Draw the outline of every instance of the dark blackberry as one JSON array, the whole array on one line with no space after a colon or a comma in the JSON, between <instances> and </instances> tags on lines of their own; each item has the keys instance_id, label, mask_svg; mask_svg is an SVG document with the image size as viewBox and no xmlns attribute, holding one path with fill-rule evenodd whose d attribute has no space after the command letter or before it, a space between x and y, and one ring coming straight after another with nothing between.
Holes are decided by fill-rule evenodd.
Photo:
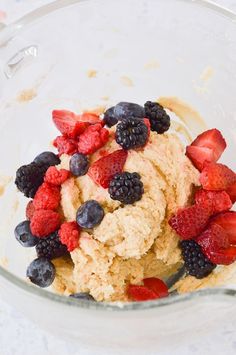
<instances>
[{"instance_id":1,"label":"dark blackberry","mask_svg":"<svg viewBox=\"0 0 236 355\"><path fill-rule=\"evenodd\" d=\"M151 130L156 132L159 134L161 134L169 130L170 124L170 118L169 116L161 105L157 103L149 101L147 101L144 106L145 110L145 116L149 119L151 127Z\"/></svg>"},{"instance_id":2,"label":"dark blackberry","mask_svg":"<svg viewBox=\"0 0 236 355\"><path fill-rule=\"evenodd\" d=\"M140 175L137 173L122 172L124 173L119 173L115 175L113 179L111 181L109 187L109 192L110 196L113 200L117 200L123 203L124 204L132 204L137 201L141 199L144 192L143 183L142 183Z\"/></svg>"},{"instance_id":3,"label":"dark blackberry","mask_svg":"<svg viewBox=\"0 0 236 355\"><path fill-rule=\"evenodd\" d=\"M197 279L201 279L207 276L215 269L216 265L211 262L203 253L201 247L193 240L185 240L180 242L180 246L182 251L182 255L185 263L185 267L189 275L196 277Z\"/></svg>"},{"instance_id":4,"label":"dark blackberry","mask_svg":"<svg viewBox=\"0 0 236 355\"><path fill-rule=\"evenodd\" d=\"M147 143L149 135L148 133L148 129L143 120L141 119L130 117L132 118L127 118L119 123L116 128L116 142L120 145L121 145L123 149L127 150L132 148L136 148L144 146Z\"/></svg>"},{"instance_id":5,"label":"dark blackberry","mask_svg":"<svg viewBox=\"0 0 236 355\"><path fill-rule=\"evenodd\" d=\"M60 241L59 236L57 231L45 238L38 238L39 240L38 244L36 246L37 257L44 257L48 259L52 259L60 257L64 255L68 252L67 249L66 245L62 244Z\"/></svg>"},{"instance_id":6,"label":"dark blackberry","mask_svg":"<svg viewBox=\"0 0 236 355\"><path fill-rule=\"evenodd\" d=\"M111 127L117 124L118 120L116 116L115 117L114 108L116 107L113 107L109 108L109 109L105 111L104 115L103 120L108 127Z\"/></svg>"},{"instance_id":7,"label":"dark blackberry","mask_svg":"<svg viewBox=\"0 0 236 355\"><path fill-rule=\"evenodd\" d=\"M16 175L15 183L18 189L27 197L33 198L34 197L36 192L43 182L44 179L45 169L34 162L30 163L32 164L25 165L21 167L17 170Z\"/></svg>"}]
</instances>

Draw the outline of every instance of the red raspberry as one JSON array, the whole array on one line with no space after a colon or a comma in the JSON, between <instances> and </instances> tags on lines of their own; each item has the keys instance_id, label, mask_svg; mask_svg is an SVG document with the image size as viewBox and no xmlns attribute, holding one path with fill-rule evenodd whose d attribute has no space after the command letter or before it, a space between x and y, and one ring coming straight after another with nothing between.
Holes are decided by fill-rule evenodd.
<instances>
[{"instance_id":1,"label":"red raspberry","mask_svg":"<svg viewBox=\"0 0 236 355\"><path fill-rule=\"evenodd\" d=\"M29 220L31 220L35 212L35 208L33 204L33 200L32 200L28 202L26 209L26 218Z\"/></svg>"},{"instance_id":2,"label":"red raspberry","mask_svg":"<svg viewBox=\"0 0 236 355\"><path fill-rule=\"evenodd\" d=\"M38 237L42 237L42 238L47 236L58 229L60 225L61 221L61 219L59 213L49 210L36 210L34 214L32 219L31 220L30 227L32 234Z\"/></svg>"},{"instance_id":3,"label":"red raspberry","mask_svg":"<svg viewBox=\"0 0 236 355\"><path fill-rule=\"evenodd\" d=\"M130 284L127 289L127 293L128 295L132 300L137 302L142 301L146 301L153 300L159 298L156 294L155 292L144 286L134 285L132 285Z\"/></svg>"},{"instance_id":4,"label":"red raspberry","mask_svg":"<svg viewBox=\"0 0 236 355\"><path fill-rule=\"evenodd\" d=\"M59 235L61 243L66 245L68 250L68 251L72 252L74 249L78 247L80 232L78 224L75 222L66 222L62 224L60 229L59 231Z\"/></svg>"},{"instance_id":5,"label":"red raspberry","mask_svg":"<svg viewBox=\"0 0 236 355\"><path fill-rule=\"evenodd\" d=\"M33 205L36 210L42 210L40 209L49 210L55 210L59 206L61 198L60 192L60 188L56 186L53 186L45 182L41 185L37 191L33 201Z\"/></svg>"},{"instance_id":6,"label":"red raspberry","mask_svg":"<svg viewBox=\"0 0 236 355\"><path fill-rule=\"evenodd\" d=\"M77 141L73 139L65 137L66 136L59 136L54 140L53 145L58 149L59 155L65 154L72 155L77 152Z\"/></svg>"},{"instance_id":7,"label":"red raspberry","mask_svg":"<svg viewBox=\"0 0 236 355\"><path fill-rule=\"evenodd\" d=\"M61 185L68 179L70 175L70 171L63 169L58 170L55 166L50 166L52 167L49 167L44 178L44 181L50 184L55 185Z\"/></svg>"},{"instance_id":8,"label":"red raspberry","mask_svg":"<svg viewBox=\"0 0 236 355\"><path fill-rule=\"evenodd\" d=\"M100 148L106 144L109 138L109 132L105 127L104 129L100 123L99 124L95 124L90 126L86 129L84 133L79 136L78 151L80 153L87 155L87 154L91 154L95 152Z\"/></svg>"}]
</instances>

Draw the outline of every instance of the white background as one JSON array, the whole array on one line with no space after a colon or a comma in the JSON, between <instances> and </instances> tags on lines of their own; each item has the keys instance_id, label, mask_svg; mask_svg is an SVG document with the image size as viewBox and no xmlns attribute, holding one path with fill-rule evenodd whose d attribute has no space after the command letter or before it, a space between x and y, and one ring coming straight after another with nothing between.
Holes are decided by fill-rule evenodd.
<instances>
[{"instance_id":1,"label":"white background","mask_svg":"<svg viewBox=\"0 0 236 355\"><path fill-rule=\"evenodd\" d=\"M5 303L0 300L0 355L101 355L114 355L110 352L103 351L95 352L78 344L74 344L60 340L41 330L34 324L30 322ZM236 355L236 325L227 324L227 319L225 319L225 324L223 324L220 332L204 339L200 338L193 343L190 338L183 341L183 345L174 352L175 355L188 355L193 354L206 355L210 354L219 355L223 354L228 355ZM0 0L0 23L1 21L1 10L8 14L4 20L7 24L24 14L41 5L51 2L51 0ZM236 11L236 0L217 0L216 2L229 8ZM159 355L171 355L167 349ZM228 329L235 329L234 333ZM150 355L158 354L157 353L149 354Z\"/></svg>"}]
</instances>

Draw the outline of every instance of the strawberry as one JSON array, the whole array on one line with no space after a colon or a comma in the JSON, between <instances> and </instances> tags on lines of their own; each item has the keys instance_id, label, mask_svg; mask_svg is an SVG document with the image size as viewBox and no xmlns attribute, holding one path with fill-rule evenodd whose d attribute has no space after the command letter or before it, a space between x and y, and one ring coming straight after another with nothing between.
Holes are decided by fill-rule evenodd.
<instances>
[{"instance_id":1,"label":"strawberry","mask_svg":"<svg viewBox=\"0 0 236 355\"><path fill-rule=\"evenodd\" d=\"M196 168L200 171L202 171L203 168L205 163L208 162L214 161L214 153L212 149L201 147L193 146L191 145L186 147L186 154Z\"/></svg>"},{"instance_id":2,"label":"strawberry","mask_svg":"<svg viewBox=\"0 0 236 355\"><path fill-rule=\"evenodd\" d=\"M118 173L122 172L125 163L128 155L127 151L122 150L118 150L114 152L101 158L95 162L91 165L88 171L88 174L93 181L104 188L108 188L110 182L113 177L116 173Z\"/></svg>"},{"instance_id":3,"label":"strawberry","mask_svg":"<svg viewBox=\"0 0 236 355\"><path fill-rule=\"evenodd\" d=\"M207 208L211 208L212 210L212 214L214 214L225 211L229 210L232 206L232 203L228 194L224 191L209 191L201 189L196 192L195 197L195 202L196 204L200 204L203 206L207 206Z\"/></svg>"},{"instance_id":4,"label":"strawberry","mask_svg":"<svg viewBox=\"0 0 236 355\"><path fill-rule=\"evenodd\" d=\"M159 298L153 291L144 286L130 285L129 285L127 289L127 293L130 298L134 301L146 301L155 299Z\"/></svg>"},{"instance_id":5,"label":"strawberry","mask_svg":"<svg viewBox=\"0 0 236 355\"><path fill-rule=\"evenodd\" d=\"M205 162L215 162L219 159L226 147L226 143L220 131L216 129L211 129L206 131L201 134L193 141L191 145L186 148L186 153L189 158L197 168L201 171L203 168Z\"/></svg>"},{"instance_id":6,"label":"strawberry","mask_svg":"<svg viewBox=\"0 0 236 355\"><path fill-rule=\"evenodd\" d=\"M64 135L68 136L70 138L75 138L79 135L83 133L87 127L91 124L95 124L96 123L101 122L99 116L96 115L91 113L84 113L80 115L76 115L76 114L70 111L66 110L53 110L52 115L53 121L56 126L60 132Z\"/></svg>"},{"instance_id":7,"label":"strawberry","mask_svg":"<svg viewBox=\"0 0 236 355\"><path fill-rule=\"evenodd\" d=\"M224 229L227 233L229 238L230 244L236 245L236 212L232 211L228 212L222 213L218 215L211 219L211 223L214 224L218 225Z\"/></svg>"},{"instance_id":8,"label":"strawberry","mask_svg":"<svg viewBox=\"0 0 236 355\"><path fill-rule=\"evenodd\" d=\"M227 188L226 191L230 197L230 198L233 204L234 203L236 202L236 183L232 185Z\"/></svg>"},{"instance_id":9,"label":"strawberry","mask_svg":"<svg viewBox=\"0 0 236 355\"><path fill-rule=\"evenodd\" d=\"M159 298L167 297L169 295L168 288L165 283L161 280L157 278L151 277L153 278L147 278L143 280L144 286L146 287L155 293L158 297Z\"/></svg>"},{"instance_id":10,"label":"strawberry","mask_svg":"<svg viewBox=\"0 0 236 355\"><path fill-rule=\"evenodd\" d=\"M200 182L205 190L225 190L236 182L236 174L230 169L226 166L222 164L216 163L207 163L201 173L200 178Z\"/></svg>"},{"instance_id":11,"label":"strawberry","mask_svg":"<svg viewBox=\"0 0 236 355\"><path fill-rule=\"evenodd\" d=\"M220 250L210 252L209 255L207 255L210 260L215 264L222 265L229 265L236 261L236 248L235 246L231 246L225 249L218 249Z\"/></svg>"},{"instance_id":12,"label":"strawberry","mask_svg":"<svg viewBox=\"0 0 236 355\"><path fill-rule=\"evenodd\" d=\"M196 238L196 242L201 246L204 253L204 254L208 256L211 252L217 251L221 249L225 249L229 247L230 243L229 238L227 233L220 225L214 224L210 224L210 226L200 235Z\"/></svg>"},{"instance_id":13,"label":"strawberry","mask_svg":"<svg viewBox=\"0 0 236 355\"><path fill-rule=\"evenodd\" d=\"M226 142L221 133L218 129L211 129L206 131L201 134L193 141L191 145L194 146L208 148L213 150L214 156L214 160L215 162L220 158L226 147Z\"/></svg>"},{"instance_id":14,"label":"strawberry","mask_svg":"<svg viewBox=\"0 0 236 355\"><path fill-rule=\"evenodd\" d=\"M201 205L195 205L181 209L169 220L169 224L176 232L182 239L189 239L195 237L203 231L207 224L211 213L211 210Z\"/></svg>"},{"instance_id":15,"label":"strawberry","mask_svg":"<svg viewBox=\"0 0 236 355\"><path fill-rule=\"evenodd\" d=\"M151 127L150 120L147 118L142 119L144 120L144 122L148 129L148 136L150 136Z\"/></svg>"},{"instance_id":16,"label":"strawberry","mask_svg":"<svg viewBox=\"0 0 236 355\"><path fill-rule=\"evenodd\" d=\"M84 133L80 135L78 145L78 152L87 155L87 154L91 154L95 152L106 144L109 138L109 131L105 128L102 127L101 124L96 124L89 126L84 132Z\"/></svg>"}]
</instances>

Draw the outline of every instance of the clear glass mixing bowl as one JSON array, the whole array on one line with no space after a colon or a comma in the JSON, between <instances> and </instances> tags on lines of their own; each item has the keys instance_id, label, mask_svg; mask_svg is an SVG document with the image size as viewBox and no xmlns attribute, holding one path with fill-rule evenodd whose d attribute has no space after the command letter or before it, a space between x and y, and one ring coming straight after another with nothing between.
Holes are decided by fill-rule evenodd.
<instances>
[{"instance_id":1,"label":"clear glass mixing bowl","mask_svg":"<svg viewBox=\"0 0 236 355\"><path fill-rule=\"evenodd\" d=\"M178 96L200 112L209 127L217 127L222 131L228 142L228 148L223 160L236 169L234 155L236 144L236 41L236 15L207 1L155 0L93 0L89 1L61 0L39 9L0 31L0 123L1 135L0 184L9 181L6 177L14 176L17 167L32 160L39 152L50 148L50 142L56 134L50 120L51 109L65 108L77 111L103 105L109 106L121 100L141 102L161 96ZM184 337L202 334L221 326L225 318L236 321L236 291L229 285L221 289L210 289L182 296L174 296L166 299L143 303L118 304L88 303L60 296L32 286L25 281L25 269L32 256L29 250L24 250L15 242L13 231L16 224L24 218L25 199L17 193L11 180L4 188L1 184L0 212L0 295L40 325L62 336L69 336L92 345L116 348L156 350L167 344L174 346ZM191 124L192 134L196 134L200 128Z\"/></svg>"}]
</instances>

